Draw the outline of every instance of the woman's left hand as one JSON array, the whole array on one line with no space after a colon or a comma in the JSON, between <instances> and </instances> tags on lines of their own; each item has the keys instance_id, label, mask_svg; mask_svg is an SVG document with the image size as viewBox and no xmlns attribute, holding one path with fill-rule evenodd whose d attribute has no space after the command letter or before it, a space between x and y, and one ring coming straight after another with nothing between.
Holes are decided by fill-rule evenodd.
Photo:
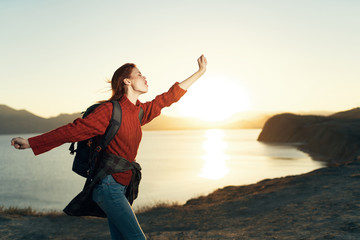
<instances>
[{"instance_id":1,"label":"woman's left hand","mask_svg":"<svg viewBox=\"0 0 360 240\"><path fill-rule=\"evenodd\" d=\"M204 55L202 55L197 59L199 67L199 72L204 73L205 73L207 64L207 61Z\"/></svg>"}]
</instances>

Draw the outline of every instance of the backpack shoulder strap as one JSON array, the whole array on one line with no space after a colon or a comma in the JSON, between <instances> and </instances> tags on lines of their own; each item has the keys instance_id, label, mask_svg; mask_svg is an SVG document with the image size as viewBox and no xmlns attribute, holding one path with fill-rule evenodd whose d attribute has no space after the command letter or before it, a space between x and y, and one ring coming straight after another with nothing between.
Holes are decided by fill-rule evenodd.
<instances>
[{"instance_id":1,"label":"backpack shoulder strap","mask_svg":"<svg viewBox=\"0 0 360 240\"><path fill-rule=\"evenodd\" d=\"M99 103L95 103L97 104L94 104L87 108L86 111L82 112L82 118L85 118L99 106L102 104Z\"/></svg>"},{"instance_id":2,"label":"backpack shoulder strap","mask_svg":"<svg viewBox=\"0 0 360 240\"><path fill-rule=\"evenodd\" d=\"M96 104L94 104L90 106L86 109L86 111L81 112L82 116L82 118L85 118L99 106L102 104L98 103ZM70 144L69 150L71 155L75 155L73 154L78 150L75 150L75 142L74 142Z\"/></svg>"},{"instance_id":3,"label":"backpack shoulder strap","mask_svg":"<svg viewBox=\"0 0 360 240\"><path fill-rule=\"evenodd\" d=\"M101 138L99 146L102 148L100 149L105 149L117 133L120 127L121 123L122 114L122 110L120 105L118 101L111 101L111 102L113 105L112 116L108 126L105 133Z\"/></svg>"},{"instance_id":4,"label":"backpack shoulder strap","mask_svg":"<svg viewBox=\"0 0 360 240\"><path fill-rule=\"evenodd\" d=\"M144 114L143 108L140 107L139 116L140 125L142 122L142 121Z\"/></svg>"}]
</instances>

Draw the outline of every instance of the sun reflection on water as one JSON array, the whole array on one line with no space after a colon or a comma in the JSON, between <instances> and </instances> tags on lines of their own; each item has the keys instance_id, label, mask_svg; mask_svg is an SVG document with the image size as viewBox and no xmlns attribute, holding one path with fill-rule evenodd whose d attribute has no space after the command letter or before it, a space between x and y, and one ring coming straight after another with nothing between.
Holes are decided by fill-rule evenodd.
<instances>
[{"instance_id":1,"label":"sun reflection on water","mask_svg":"<svg viewBox=\"0 0 360 240\"><path fill-rule=\"evenodd\" d=\"M210 179L214 179L214 180L223 178L229 171L228 167L226 165L226 160L230 157L223 152L228 147L226 142L222 139L224 136L224 132L219 129L210 129L206 131L206 139L203 144L203 149L205 150L205 154L201 156L205 162L200 176L204 178Z\"/></svg>"}]
</instances>

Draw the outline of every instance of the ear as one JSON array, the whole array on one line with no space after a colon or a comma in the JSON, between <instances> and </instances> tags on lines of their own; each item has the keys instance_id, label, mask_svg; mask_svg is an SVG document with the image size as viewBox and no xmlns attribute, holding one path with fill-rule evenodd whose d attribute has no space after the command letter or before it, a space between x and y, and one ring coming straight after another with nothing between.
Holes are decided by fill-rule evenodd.
<instances>
[{"instance_id":1,"label":"ear","mask_svg":"<svg viewBox=\"0 0 360 240\"><path fill-rule=\"evenodd\" d=\"M123 80L125 85L130 85L131 84L131 80L128 78L126 78Z\"/></svg>"}]
</instances>

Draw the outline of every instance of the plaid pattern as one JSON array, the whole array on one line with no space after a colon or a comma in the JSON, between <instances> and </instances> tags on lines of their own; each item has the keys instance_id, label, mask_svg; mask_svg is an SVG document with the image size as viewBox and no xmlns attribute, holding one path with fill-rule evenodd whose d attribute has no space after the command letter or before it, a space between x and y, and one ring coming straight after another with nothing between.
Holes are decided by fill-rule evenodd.
<instances>
[{"instance_id":1,"label":"plaid pattern","mask_svg":"<svg viewBox=\"0 0 360 240\"><path fill-rule=\"evenodd\" d=\"M132 173L132 178L126 192L126 197L131 205L138 195L138 188L140 183L141 177L141 169L140 165L136 162L131 162L121 157L108 153L104 153L101 159L99 169L96 173L94 179L87 179L83 191L78 194L66 207L63 211L67 214L73 216L89 216L106 217L106 215L98 206L92 199L92 193L93 189L98 182L103 178L108 175L125 171L131 170L133 174Z\"/></svg>"}]
</instances>

